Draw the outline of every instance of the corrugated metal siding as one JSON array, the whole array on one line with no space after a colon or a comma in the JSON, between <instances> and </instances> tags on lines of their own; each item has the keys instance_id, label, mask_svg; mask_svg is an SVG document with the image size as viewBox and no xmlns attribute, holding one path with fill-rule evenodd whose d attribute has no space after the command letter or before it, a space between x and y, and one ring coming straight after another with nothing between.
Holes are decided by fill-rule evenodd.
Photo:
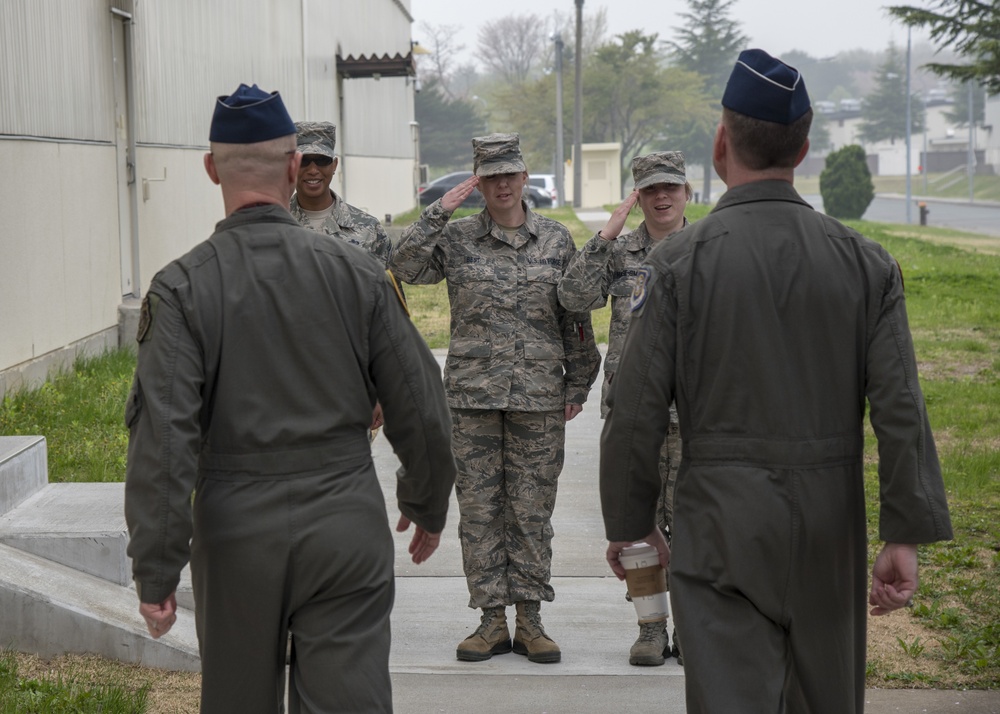
<instances>
[{"instance_id":1,"label":"corrugated metal siding","mask_svg":"<svg viewBox=\"0 0 1000 714\"><path fill-rule=\"evenodd\" d=\"M114 20L106 0L4 0L0 5L0 23L4 40L0 48L0 134L93 141L113 141L113 75L111 51L111 27Z\"/></svg>"},{"instance_id":2,"label":"corrugated metal siding","mask_svg":"<svg viewBox=\"0 0 1000 714\"><path fill-rule=\"evenodd\" d=\"M345 150L351 155L357 156L398 157L413 157L413 144L410 123L413 119L413 106L410 87L406 85L404 78L384 78L378 81L371 79L344 80L344 118Z\"/></svg>"},{"instance_id":3,"label":"corrugated metal siding","mask_svg":"<svg viewBox=\"0 0 1000 714\"><path fill-rule=\"evenodd\" d=\"M355 55L388 54L393 55L397 53L405 55L409 52L411 35L409 20L393 0L369 0L362 2L355 0L338 0L337 4L336 28L350 28L349 32L339 33L339 49L342 56Z\"/></svg>"},{"instance_id":4,"label":"corrugated metal siding","mask_svg":"<svg viewBox=\"0 0 1000 714\"><path fill-rule=\"evenodd\" d=\"M268 91L279 90L291 114L301 113L303 92L301 49L302 25L302 3L283 0L136 0L136 77L139 121L138 140L143 143L202 146L206 143L215 97L232 92L240 83L257 84Z\"/></svg>"},{"instance_id":5,"label":"corrugated metal siding","mask_svg":"<svg viewBox=\"0 0 1000 714\"><path fill-rule=\"evenodd\" d=\"M405 78L347 79L343 81L345 150L349 155L391 158L413 157L413 144L410 123L413 119L412 81ZM338 38L339 56L406 55L410 52L411 24L408 15L409 3L392 0L374 0L360 4L346 0L337 3L337 26L350 27L351 31Z\"/></svg>"}]
</instances>

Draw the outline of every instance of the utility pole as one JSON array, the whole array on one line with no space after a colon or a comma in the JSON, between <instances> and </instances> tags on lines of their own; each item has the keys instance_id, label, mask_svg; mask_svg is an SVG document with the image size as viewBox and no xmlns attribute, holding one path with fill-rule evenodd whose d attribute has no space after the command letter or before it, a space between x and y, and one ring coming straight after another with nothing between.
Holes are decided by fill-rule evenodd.
<instances>
[{"instance_id":1,"label":"utility pole","mask_svg":"<svg viewBox=\"0 0 1000 714\"><path fill-rule=\"evenodd\" d=\"M911 106L912 100L910 83L911 79L911 46L910 37L911 29L908 25L907 30L906 79L905 85L906 97L906 130L905 134L906 142L906 223L911 225L912 221L911 156L911 117Z\"/></svg>"},{"instance_id":2,"label":"utility pole","mask_svg":"<svg viewBox=\"0 0 1000 714\"><path fill-rule=\"evenodd\" d=\"M560 32L555 32L552 36L555 48L556 96L556 138L555 179L557 194L557 207L565 204L564 147L563 107L563 41Z\"/></svg>"},{"instance_id":3,"label":"utility pole","mask_svg":"<svg viewBox=\"0 0 1000 714\"><path fill-rule=\"evenodd\" d=\"M969 131L967 161L968 187L969 189L969 201L974 203L974 178L976 161L975 150L975 131L973 90L974 86L973 80L968 80L968 113Z\"/></svg>"},{"instance_id":4,"label":"utility pole","mask_svg":"<svg viewBox=\"0 0 1000 714\"><path fill-rule=\"evenodd\" d=\"M582 76L582 12L584 0L575 0L576 6L575 76L574 134L574 148L573 165L574 189L573 206L577 208L581 207L582 195Z\"/></svg>"}]
</instances>

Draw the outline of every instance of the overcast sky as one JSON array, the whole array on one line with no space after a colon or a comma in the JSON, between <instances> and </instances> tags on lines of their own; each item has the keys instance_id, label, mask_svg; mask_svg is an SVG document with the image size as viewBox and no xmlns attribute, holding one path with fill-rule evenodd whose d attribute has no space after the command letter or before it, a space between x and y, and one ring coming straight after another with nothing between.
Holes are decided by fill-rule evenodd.
<instances>
[{"instance_id":1,"label":"overcast sky","mask_svg":"<svg viewBox=\"0 0 1000 714\"><path fill-rule=\"evenodd\" d=\"M740 22L741 29L750 39L750 47L758 47L778 56L795 48L817 58L832 56L841 51L853 49L884 50L892 40L902 50L906 45L906 27L888 17L884 9L886 5L925 5L920 0L735 0L729 15ZM486 21L510 15L534 14L547 18L557 11L575 16L575 0L504 0L498 3L479 0L411 0L411 13L414 17L413 40L422 41L420 23L425 22L433 26L450 25L462 27L456 44L464 44L467 60L476 46L479 27ZM585 0L583 10L586 15L603 6L608 8L609 31L612 35L634 29L657 33L661 39L674 39L674 28L683 23L678 13L688 12L689 6L685 0ZM926 41L926 35L920 30L913 30L913 42Z\"/></svg>"}]
</instances>

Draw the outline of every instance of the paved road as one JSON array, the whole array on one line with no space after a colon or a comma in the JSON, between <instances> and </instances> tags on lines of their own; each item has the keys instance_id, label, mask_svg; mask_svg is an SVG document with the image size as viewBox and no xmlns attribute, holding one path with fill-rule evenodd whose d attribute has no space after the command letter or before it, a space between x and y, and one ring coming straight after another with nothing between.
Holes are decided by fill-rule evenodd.
<instances>
[{"instance_id":1,"label":"paved road","mask_svg":"<svg viewBox=\"0 0 1000 714\"><path fill-rule=\"evenodd\" d=\"M971 203L967 201L913 197L914 203L911 213L912 222L918 225L920 216L916 201L926 202L928 208L928 225L996 236L1000 237L1000 203L988 202ZM906 196L891 194L882 194L876 196L863 216L865 220L906 224ZM802 196L819 210L822 210L822 198L817 195Z\"/></svg>"}]
</instances>

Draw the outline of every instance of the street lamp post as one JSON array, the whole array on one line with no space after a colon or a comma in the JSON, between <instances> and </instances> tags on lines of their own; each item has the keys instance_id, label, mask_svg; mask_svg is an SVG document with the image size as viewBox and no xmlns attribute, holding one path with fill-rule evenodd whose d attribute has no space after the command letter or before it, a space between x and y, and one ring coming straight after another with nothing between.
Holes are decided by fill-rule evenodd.
<instances>
[{"instance_id":1,"label":"street lamp post","mask_svg":"<svg viewBox=\"0 0 1000 714\"><path fill-rule=\"evenodd\" d=\"M556 97L556 138L555 179L557 195L557 207L562 205L565 201L564 170L564 139L563 116L563 48L564 44L560 33L556 32L551 36L555 46Z\"/></svg>"},{"instance_id":2,"label":"street lamp post","mask_svg":"<svg viewBox=\"0 0 1000 714\"><path fill-rule=\"evenodd\" d=\"M911 108L912 100L910 84L911 78L911 43L910 39L911 29L908 25L907 42L906 67L906 161L906 220L907 224L912 224L912 205L911 168Z\"/></svg>"},{"instance_id":3,"label":"street lamp post","mask_svg":"<svg viewBox=\"0 0 1000 714\"><path fill-rule=\"evenodd\" d=\"M582 11L585 0L575 0L576 8L575 68L574 138L574 150L573 165L574 191L573 206L579 208L582 201L582 74Z\"/></svg>"},{"instance_id":4,"label":"street lamp post","mask_svg":"<svg viewBox=\"0 0 1000 714\"><path fill-rule=\"evenodd\" d=\"M976 159L975 154L974 112L973 89L973 81L968 80L968 113L969 131L967 161L967 169L969 196L969 201L974 203L974 179Z\"/></svg>"}]
</instances>

